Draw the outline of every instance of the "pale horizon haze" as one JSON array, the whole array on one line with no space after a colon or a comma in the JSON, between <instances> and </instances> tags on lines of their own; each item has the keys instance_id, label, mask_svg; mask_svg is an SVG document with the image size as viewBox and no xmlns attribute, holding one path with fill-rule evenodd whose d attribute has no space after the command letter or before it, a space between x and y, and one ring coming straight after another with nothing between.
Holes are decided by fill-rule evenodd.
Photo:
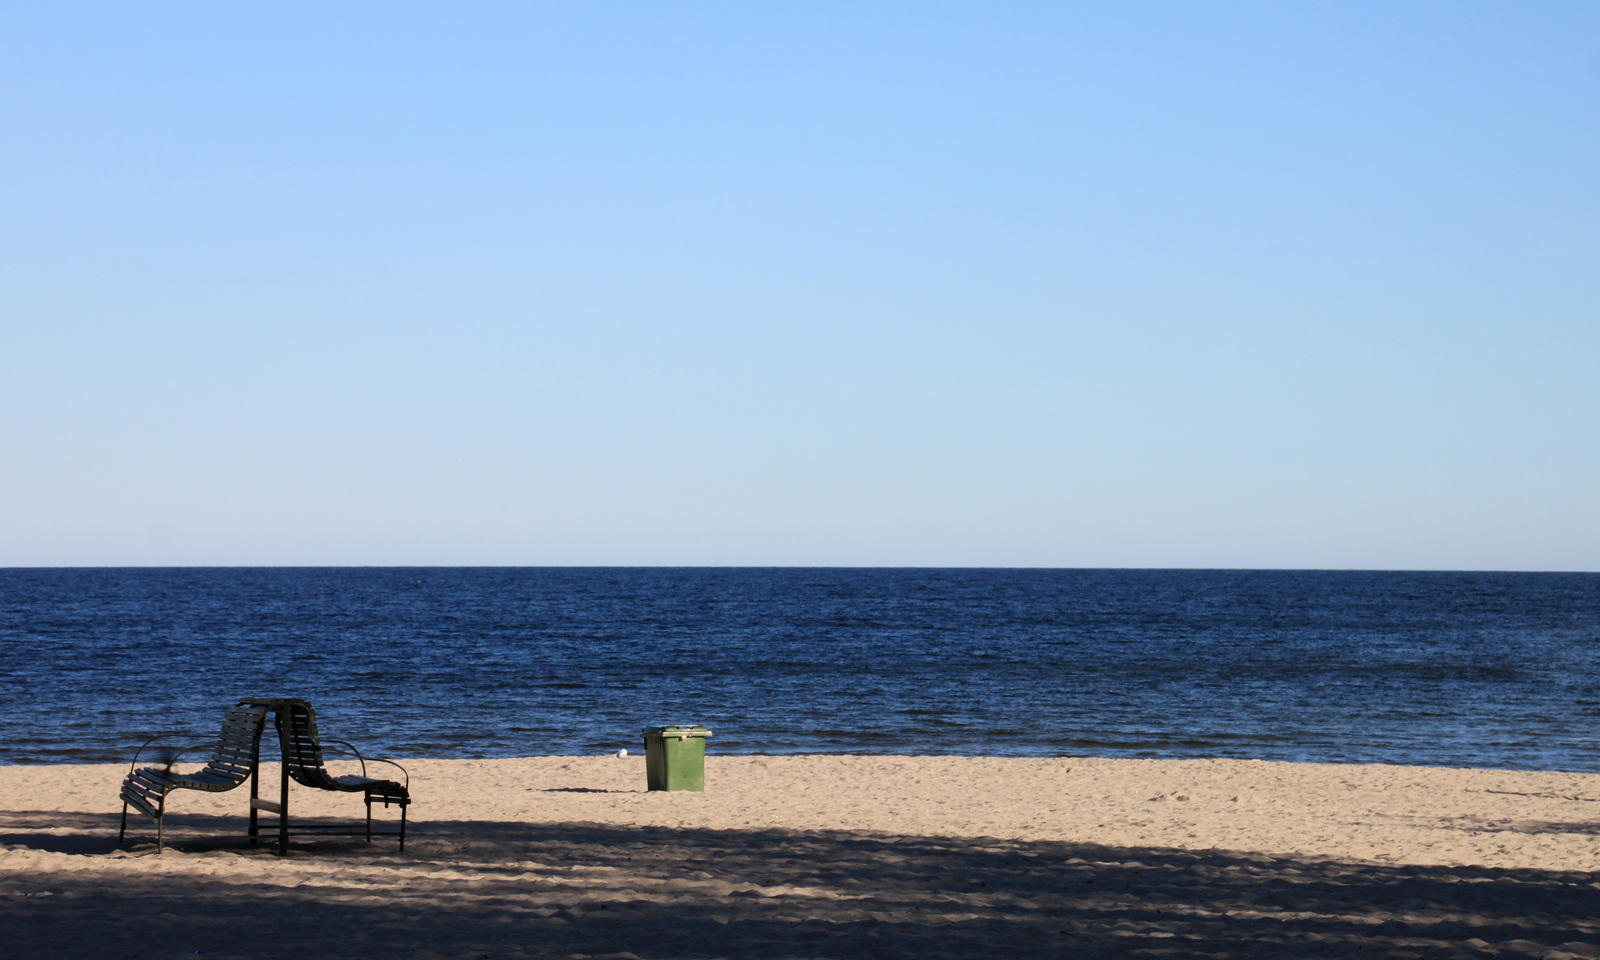
<instances>
[{"instance_id":1,"label":"pale horizon haze","mask_svg":"<svg viewBox=\"0 0 1600 960\"><path fill-rule=\"evenodd\" d=\"M0 405L0 566L289 565L815 565L1600 570L1600 3L550 3L471 4L11 4L0 39Z\"/></svg>"}]
</instances>

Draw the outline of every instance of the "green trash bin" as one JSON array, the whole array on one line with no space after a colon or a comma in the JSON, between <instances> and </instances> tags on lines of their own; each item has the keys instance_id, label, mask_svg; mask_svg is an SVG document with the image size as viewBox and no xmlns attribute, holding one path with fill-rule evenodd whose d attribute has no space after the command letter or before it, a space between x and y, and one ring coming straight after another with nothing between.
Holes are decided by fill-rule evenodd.
<instances>
[{"instance_id":1,"label":"green trash bin","mask_svg":"<svg viewBox=\"0 0 1600 960\"><path fill-rule=\"evenodd\" d=\"M695 725L672 725L644 728L643 733L646 751L647 786L650 791L665 790L704 791L704 760L706 739L713 734L703 726Z\"/></svg>"}]
</instances>

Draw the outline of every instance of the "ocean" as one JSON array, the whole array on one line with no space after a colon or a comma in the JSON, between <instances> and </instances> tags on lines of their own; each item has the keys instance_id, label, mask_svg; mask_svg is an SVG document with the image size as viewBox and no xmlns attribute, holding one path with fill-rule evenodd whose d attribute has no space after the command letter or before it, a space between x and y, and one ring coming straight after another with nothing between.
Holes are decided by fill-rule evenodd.
<instances>
[{"instance_id":1,"label":"ocean","mask_svg":"<svg viewBox=\"0 0 1600 960\"><path fill-rule=\"evenodd\" d=\"M315 704L324 735L354 742L370 755L419 758L578 755L640 749L640 728L667 723L705 723L714 753L884 753L1010 756L1219 757L1600 771L1600 574L1142 570L746 568L403 568L236 568L0 569L0 763L116 762L155 732L188 731L197 742L213 735L223 707L243 697L298 696Z\"/></svg>"}]
</instances>

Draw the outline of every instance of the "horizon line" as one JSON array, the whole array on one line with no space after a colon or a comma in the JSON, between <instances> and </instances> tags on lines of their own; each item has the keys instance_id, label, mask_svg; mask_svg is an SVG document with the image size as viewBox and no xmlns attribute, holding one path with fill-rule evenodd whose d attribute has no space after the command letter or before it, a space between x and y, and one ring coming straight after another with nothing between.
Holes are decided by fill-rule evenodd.
<instances>
[{"instance_id":1,"label":"horizon line","mask_svg":"<svg viewBox=\"0 0 1600 960\"><path fill-rule=\"evenodd\" d=\"M401 563L173 563L99 564L48 564L38 565L0 564L0 571L35 570L238 570L261 569L296 570L374 570L397 569L441 570L451 569L566 570L884 570L1043 571L1194 572L1414 573L1501 574L1596 574L1599 570L1576 569L1490 568L1322 567L1266 566L1169 566L1001 564L956 565L940 564L777 564L755 563L624 563L614 564L580 563L575 564L545 563L514 564L498 563L467 563L463 564L409 562Z\"/></svg>"}]
</instances>

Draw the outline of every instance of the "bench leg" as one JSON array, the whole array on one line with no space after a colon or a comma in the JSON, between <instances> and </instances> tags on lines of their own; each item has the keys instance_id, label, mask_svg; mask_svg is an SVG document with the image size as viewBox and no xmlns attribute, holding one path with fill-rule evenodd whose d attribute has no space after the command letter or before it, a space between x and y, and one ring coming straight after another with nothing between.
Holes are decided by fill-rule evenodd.
<instances>
[{"instance_id":1,"label":"bench leg","mask_svg":"<svg viewBox=\"0 0 1600 960\"><path fill-rule=\"evenodd\" d=\"M285 761L280 777L279 839L277 852L279 856L286 856L288 851L289 793L288 763Z\"/></svg>"},{"instance_id":2,"label":"bench leg","mask_svg":"<svg viewBox=\"0 0 1600 960\"><path fill-rule=\"evenodd\" d=\"M259 798L259 766L253 766L251 773L251 788L248 836L249 845L253 847L258 844L259 834L259 820L256 802Z\"/></svg>"},{"instance_id":3,"label":"bench leg","mask_svg":"<svg viewBox=\"0 0 1600 960\"><path fill-rule=\"evenodd\" d=\"M409 800L401 800L389 798L379 798L386 810L393 803L401 809L401 822L398 834L399 842L399 851L403 853L405 840ZM364 797L364 802L366 815L365 832L367 842L372 842L372 805L375 798L368 792Z\"/></svg>"},{"instance_id":4,"label":"bench leg","mask_svg":"<svg viewBox=\"0 0 1600 960\"><path fill-rule=\"evenodd\" d=\"M157 852L159 856L164 850L164 812L166 793L164 788L159 801L156 814L157 836Z\"/></svg>"}]
</instances>

